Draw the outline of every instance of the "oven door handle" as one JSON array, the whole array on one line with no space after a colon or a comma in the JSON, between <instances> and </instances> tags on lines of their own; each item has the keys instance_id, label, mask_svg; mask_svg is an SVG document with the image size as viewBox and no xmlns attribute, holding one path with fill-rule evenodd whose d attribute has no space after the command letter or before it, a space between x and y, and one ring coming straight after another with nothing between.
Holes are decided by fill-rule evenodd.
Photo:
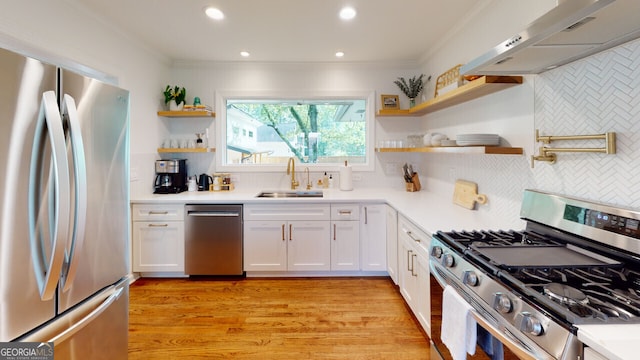
<instances>
[{"instance_id":1,"label":"oven door handle","mask_svg":"<svg viewBox=\"0 0 640 360\"><path fill-rule=\"evenodd\" d=\"M510 337L506 334L495 327L484 319L480 314L475 311L471 311L470 313L476 321L478 325L486 330L514 353L520 359L527 360L548 359L552 360L553 358L545 353L541 352L536 355L532 354L529 350L518 344L517 340ZM543 353L545 357L540 357Z\"/></svg>"},{"instance_id":2,"label":"oven door handle","mask_svg":"<svg viewBox=\"0 0 640 360\"><path fill-rule=\"evenodd\" d=\"M554 360L555 358L542 349L534 345L533 353L530 349L525 348L518 339L509 336L489 322L478 312L473 304L469 304L474 308L470 312L476 321L478 325L485 329L521 359L528 360ZM443 289L448 284L447 279L441 271L446 271L438 265L436 261L432 258L430 261L430 273ZM460 284L455 283L454 279L450 279L453 283L449 284L457 288ZM527 348L533 345L531 344L527 344Z\"/></svg>"}]
</instances>

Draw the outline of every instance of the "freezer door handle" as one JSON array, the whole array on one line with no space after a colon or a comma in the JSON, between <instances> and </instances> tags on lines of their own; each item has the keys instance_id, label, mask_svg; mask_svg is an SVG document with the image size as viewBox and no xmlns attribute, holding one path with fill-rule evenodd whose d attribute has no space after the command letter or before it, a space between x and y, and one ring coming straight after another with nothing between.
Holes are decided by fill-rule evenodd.
<instances>
[{"instance_id":1,"label":"freezer door handle","mask_svg":"<svg viewBox=\"0 0 640 360\"><path fill-rule=\"evenodd\" d=\"M124 287L119 287L106 299L102 303L83 318L50 339L46 342L62 343L77 333L92 322L97 318L107 309L115 302L119 299L123 292Z\"/></svg>"},{"instance_id":2,"label":"freezer door handle","mask_svg":"<svg viewBox=\"0 0 640 360\"><path fill-rule=\"evenodd\" d=\"M29 208L29 238L34 271L40 294L42 300L49 300L54 296L63 265L68 236L70 207L70 186L69 171L63 125L54 91L46 91L43 95L35 131L30 165L28 198ZM47 136L50 143L50 155L47 146ZM47 252L51 252L46 260Z\"/></svg>"},{"instance_id":3,"label":"freezer door handle","mask_svg":"<svg viewBox=\"0 0 640 360\"><path fill-rule=\"evenodd\" d=\"M72 286L78 266L81 251L85 237L86 218L87 210L87 178L85 154L80 125L80 120L77 111L75 100L70 95L65 94L63 100L62 109L63 119L68 119L69 137L73 161L74 191L75 208L73 212L74 218L72 232L68 252L65 257L64 267L65 271L62 275L61 284L64 292L68 291Z\"/></svg>"}]
</instances>

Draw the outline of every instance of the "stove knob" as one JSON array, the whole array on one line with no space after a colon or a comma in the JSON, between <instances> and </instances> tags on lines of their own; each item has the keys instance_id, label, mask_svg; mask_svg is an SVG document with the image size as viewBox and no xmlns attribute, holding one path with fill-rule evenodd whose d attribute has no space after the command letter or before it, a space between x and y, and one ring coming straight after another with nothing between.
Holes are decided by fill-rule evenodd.
<instances>
[{"instance_id":1,"label":"stove knob","mask_svg":"<svg viewBox=\"0 0 640 360\"><path fill-rule=\"evenodd\" d=\"M493 305L494 309L501 313L502 313L506 314L511 312L513 308L512 303L508 296L502 293L495 293L494 296L494 303Z\"/></svg>"},{"instance_id":2,"label":"stove knob","mask_svg":"<svg viewBox=\"0 0 640 360\"><path fill-rule=\"evenodd\" d=\"M529 333L535 336L539 336L543 334L543 330L542 323L530 313L526 312L523 312L516 317L521 319L517 322L519 323L519 328L521 331Z\"/></svg>"},{"instance_id":3,"label":"stove knob","mask_svg":"<svg viewBox=\"0 0 640 360\"><path fill-rule=\"evenodd\" d=\"M442 255L443 254L443 250L442 247L438 246L434 246L432 249L431 255L439 259Z\"/></svg>"},{"instance_id":4,"label":"stove knob","mask_svg":"<svg viewBox=\"0 0 640 360\"><path fill-rule=\"evenodd\" d=\"M465 271L463 277L463 283L469 285L473 287L477 286L479 284L479 280L477 274L473 271Z\"/></svg>"},{"instance_id":5,"label":"stove knob","mask_svg":"<svg viewBox=\"0 0 640 360\"><path fill-rule=\"evenodd\" d=\"M442 258L442 264L446 267L452 268L455 264L455 261L453 255L449 254L445 254Z\"/></svg>"}]
</instances>

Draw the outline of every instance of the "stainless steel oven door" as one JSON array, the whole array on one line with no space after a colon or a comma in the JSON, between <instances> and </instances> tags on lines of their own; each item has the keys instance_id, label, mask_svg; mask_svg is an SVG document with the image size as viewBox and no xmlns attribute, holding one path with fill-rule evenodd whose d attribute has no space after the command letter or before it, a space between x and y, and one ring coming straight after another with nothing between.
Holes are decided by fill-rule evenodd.
<instances>
[{"instance_id":1,"label":"stainless steel oven door","mask_svg":"<svg viewBox=\"0 0 640 360\"><path fill-rule=\"evenodd\" d=\"M524 339L517 338L518 330L506 322L499 322L499 316L492 315L493 310L485 308L480 299L473 299L473 295L463 291L463 286L454 278L448 275L442 265L432 259L430 266L431 273L430 278L431 320L431 359L453 360L451 355L441 339L442 307L442 296L444 288L447 284L453 286L469 303L473 309L472 313L478 325L479 333L491 334L491 348L486 351L480 346L476 346L476 351L474 356L467 355L467 359L495 359L516 360L520 359L533 360L545 359L554 360L555 358L547 353L537 345L523 336Z\"/></svg>"}]
</instances>

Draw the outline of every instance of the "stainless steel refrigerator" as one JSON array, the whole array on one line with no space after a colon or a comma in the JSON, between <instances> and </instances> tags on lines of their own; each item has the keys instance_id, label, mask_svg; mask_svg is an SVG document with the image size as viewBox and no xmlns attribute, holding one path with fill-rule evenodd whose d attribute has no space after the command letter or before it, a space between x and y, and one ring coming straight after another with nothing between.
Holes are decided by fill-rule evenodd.
<instances>
[{"instance_id":1,"label":"stainless steel refrigerator","mask_svg":"<svg viewBox=\"0 0 640 360\"><path fill-rule=\"evenodd\" d=\"M128 185L129 151L129 92L88 77L0 48L0 216L0 342L20 341L53 342L55 359L127 359L128 293L129 194Z\"/></svg>"}]
</instances>

